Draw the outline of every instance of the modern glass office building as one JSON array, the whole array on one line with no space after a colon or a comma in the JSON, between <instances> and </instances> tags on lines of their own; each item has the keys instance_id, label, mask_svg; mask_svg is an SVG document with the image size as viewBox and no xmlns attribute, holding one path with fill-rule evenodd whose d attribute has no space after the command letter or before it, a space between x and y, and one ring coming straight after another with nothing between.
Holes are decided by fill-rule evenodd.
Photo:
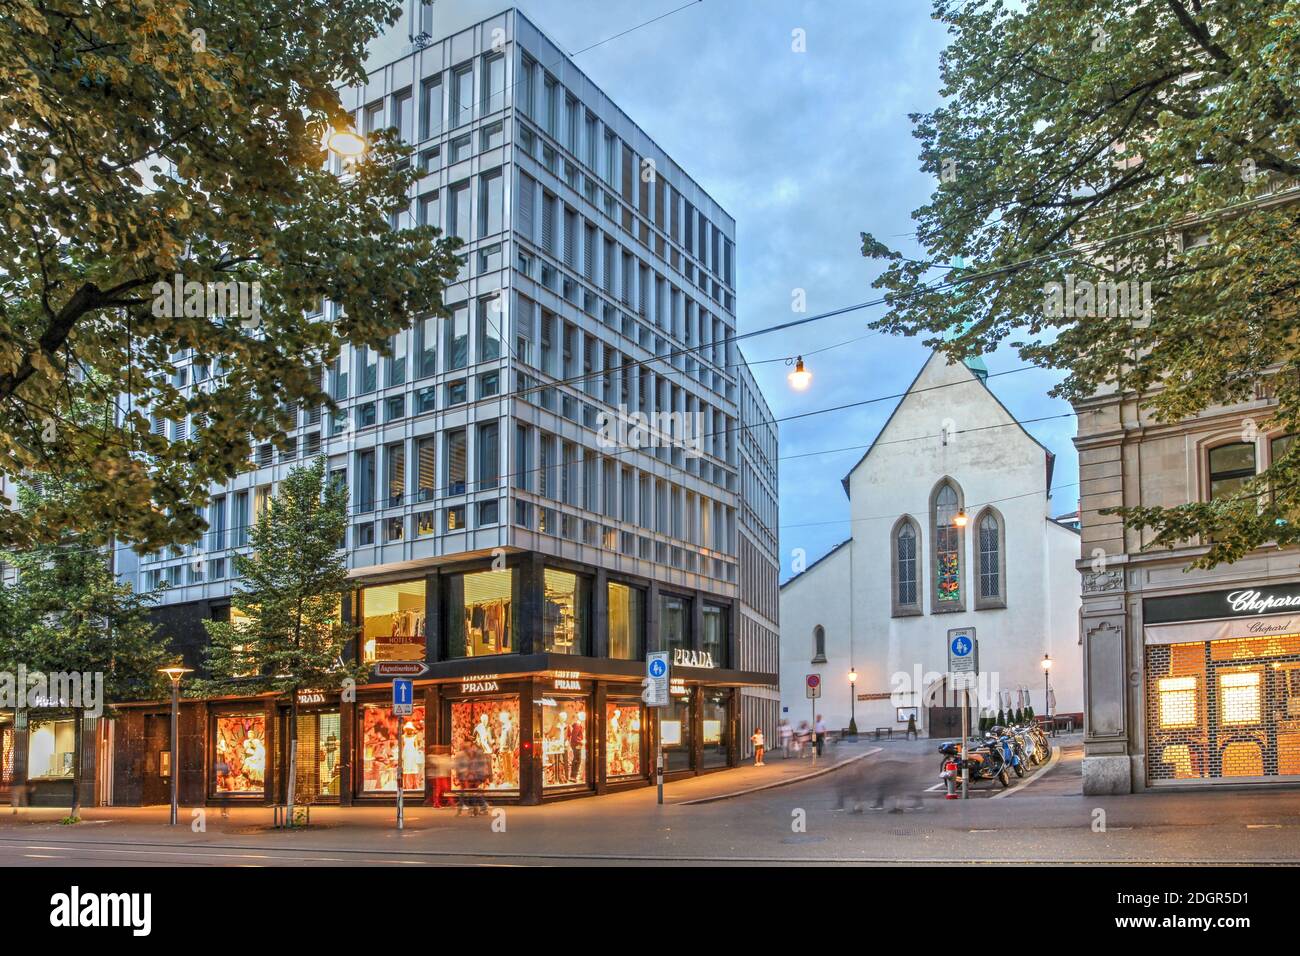
<instances>
[{"instance_id":1,"label":"modern glass office building","mask_svg":"<svg viewBox=\"0 0 1300 956\"><path fill-rule=\"evenodd\" d=\"M359 629L355 651L365 662L422 662L415 714L396 719L383 679L357 689L354 701L327 689L300 699L298 796L343 803L392 799L397 787L424 789L423 756L432 743L491 754L490 791L526 802L649 783L655 746L662 739L670 776L732 766L743 757L754 725L774 735L777 718L776 426L736 345L735 221L527 19L513 9L444 37L418 2L386 39L366 87L343 91L362 133L395 126L425 172L393 226L427 222L463 239L463 269L444 297L449 317L421 317L383 353L354 348L322 372L339 409L301 408L287 449L262 446L245 474L212 492L205 541L123 567L142 591L167 584L158 617L193 667L202 665L203 619L229 616L234 554L288 470L321 454L351 495L346 557L355 588L343 613ZM278 801L285 789L287 701L238 697L185 704L180 765L183 799ZM108 801L126 804L166 800L166 707L143 703L122 708L101 751ZM647 650L673 654L673 704L648 711L639 700ZM204 375L179 358L186 388ZM185 431L185 422L155 422L156 428Z\"/></svg>"}]
</instances>

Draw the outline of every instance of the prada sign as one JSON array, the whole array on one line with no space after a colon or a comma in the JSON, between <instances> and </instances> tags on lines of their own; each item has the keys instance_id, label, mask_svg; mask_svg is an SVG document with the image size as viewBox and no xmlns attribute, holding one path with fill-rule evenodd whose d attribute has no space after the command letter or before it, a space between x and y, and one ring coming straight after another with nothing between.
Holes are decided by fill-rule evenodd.
<instances>
[{"instance_id":1,"label":"prada sign","mask_svg":"<svg viewBox=\"0 0 1300 956\"><path fill-rule=\"evenodd\" d=\"M1267 615L1294 613L1300 614L1300 582L1266 586L1245 586L1229 589L1147 599L1143 603L1143 622L1146 626L1189 621L1251 618Z\"/></svg>"},{"instance_id":2,"label":"prada sign","mask_svg":"<svg viewBox=\"0 0 1300 956\"><path fill-rule=\"evenodd\" d=\"M678 666L709 668L715 668L714 662L710 652L674 648L673 665Z\"/></svg>"}]
</instances>

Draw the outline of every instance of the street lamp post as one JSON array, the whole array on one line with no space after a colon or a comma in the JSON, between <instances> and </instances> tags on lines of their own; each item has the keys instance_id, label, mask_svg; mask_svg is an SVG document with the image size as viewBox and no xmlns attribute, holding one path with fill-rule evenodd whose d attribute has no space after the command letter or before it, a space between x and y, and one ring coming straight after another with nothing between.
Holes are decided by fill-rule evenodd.
<instances>
[{"instance_id":1,"label":"street lamp post","mask_svg":"<svg viewBox=\"0 0 1300 956\"><path fill-rule=\"evenodd\" d=\"M857 732L855 716L855 702L856 698L855 687L858 676L855 669L851 667L848 677L850 685L850 698L851 710L850 733L856 737Z\"/></svg>"},{"instance_id":2,"label":"street lamp post","mask_svg":"<svg viewBox=\"0 0 1300 956\"><path fill-rule=\"evenodd\" d=\"M170 679L171 687L170 758L171 795L170 812L170 826L177 825L178 810L178 714L180 681L184 675L189 673L193 670L178 664L158 669Z\"/></svg>"},{"instance_id":3,"label":"street lamp post","mask_svg":"<svg viewBox=\"0 0 1300 956\"><path fill-rule=\"evenodd\" d=\"M1044 671L1045 690L1044 705L1044 711L1049 719L1052 718L1050 703L1050 687L1049 682L1050 676L1050 672L1053 662L1049 655L1045 654L1041 664ZM1054 737L1055 735L1055 722L1053 719L1052 726L1052 731Z\"/></svg>"}]
</instances>

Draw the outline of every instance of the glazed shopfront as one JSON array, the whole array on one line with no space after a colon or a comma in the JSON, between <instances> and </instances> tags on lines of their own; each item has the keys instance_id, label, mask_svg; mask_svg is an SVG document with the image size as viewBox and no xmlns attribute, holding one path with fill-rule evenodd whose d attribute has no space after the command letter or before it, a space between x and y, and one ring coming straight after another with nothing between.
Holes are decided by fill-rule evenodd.
<instances>
[{"instance_id":1,"label":"glazed shopfront","mask_svg":"<svg viewBox=\"0 0 1300 956\"><path fill-rule=\"evenodd\" d=\"M1223 783L1300 783L1300 583L1259 587L1242 587L1170 597L1147 598L1143 603L1146 687L1147 783L1153 786Z\"/></svg>"},{"instance_id":2,"label":"glazed shopfront","mask_svg":"<svg viewBox=\"0 0 1300 956\"><path fill-rule=\"evenodd\" d=\"M377 681L348 696L324 690L300 691L297 710L298 770L294 789L297 802L350 805L392 802L399 785L410 798L424 796L427 764L438 751L452 756L452 790L482 789L494 801L532 804L652 784L655 745L662 738L667 780L726 768L739 763L738 687L772 682L772 676L731 669L734 617L730 600L607 575L593 569L547 562L525 554L503 568L476 564L360 586L343 611L357 629L357 653L365 662L411 661L425 664L412 714L399 717L392 713L390 683ZM181 722L181 800L190 803L278 803L286 797L290 711L285 700L235 697L183 703ZM117 736L115 803L162 803L167 799L165 705L124 706ZM640 699L647 646L668 649L673 659L671 705L648 710Z\"/></svg>"}]
</instances>

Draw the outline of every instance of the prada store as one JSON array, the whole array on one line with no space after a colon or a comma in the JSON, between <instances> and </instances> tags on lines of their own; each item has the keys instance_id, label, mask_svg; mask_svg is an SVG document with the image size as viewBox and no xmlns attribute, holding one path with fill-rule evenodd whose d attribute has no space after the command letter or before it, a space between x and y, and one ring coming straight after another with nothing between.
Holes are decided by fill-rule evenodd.
<instances>
[{"instance_id":1,"label":"prada store","mask_svg":"<svg viewBox=\"0 0 1300 956\"><path fill-rule=\"evenodd\" d=\"M345 805L393 802L399 785L410 799L423 798L436 764L451 768L450 791L480 790L492 802L535 804L652 784L655 747L663 740L666 780L733 767L740 761L739 687L773 684L776 676L735 670L735 600L662 585L526 552L500 561L450 565L384 580L360 582L342 611L357 633L356 655L382 670L398 661L425 672L415 678L415 712L399 717L391 712L391 678L377 677L346 701L337 690L303 692L299 698L296 801ZM289 713L286 700L233 697L182 703L182 800L193 803L282 802L286 797ZM167 725L164 704L127 705L118 751L118 804L165 802L166 779L134 786L141 777L160 776ZM646 652L658 648L671 653L671 704L647 709L641 701Z\"/></svg>"}]
</instances>

